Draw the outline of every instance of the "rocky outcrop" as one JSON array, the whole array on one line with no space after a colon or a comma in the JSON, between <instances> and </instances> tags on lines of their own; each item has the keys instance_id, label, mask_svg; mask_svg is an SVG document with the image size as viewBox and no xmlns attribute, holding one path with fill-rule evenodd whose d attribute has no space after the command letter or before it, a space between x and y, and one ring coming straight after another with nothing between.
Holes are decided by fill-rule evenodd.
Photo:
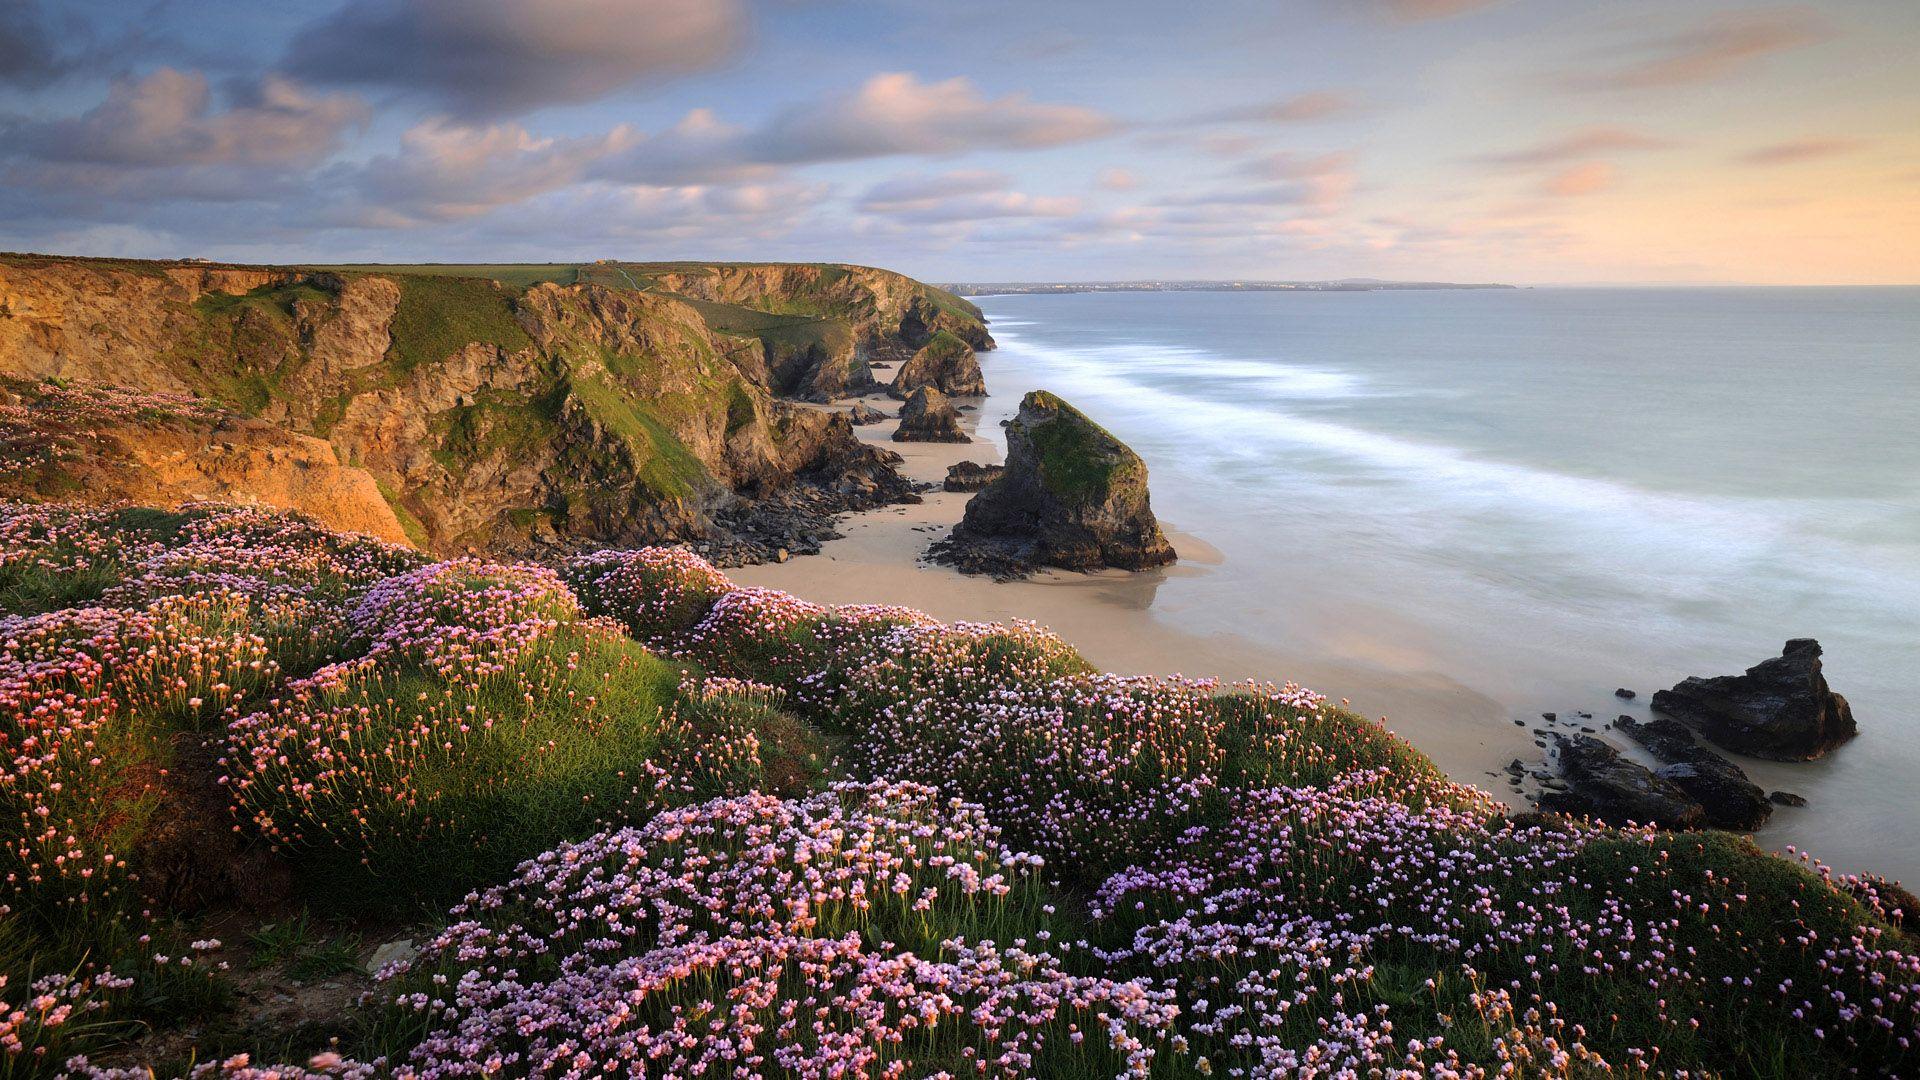
<instances>
[{"instance_id":1,"label":"rocky outcrop","mask_svg":"<svg viewBox=\"0 0 1920 1080\"><path fill-rule=\"evenodd\" d=\"M897 397L903 397L921 387L932 387L949 396L985 396L987 392L982 372L973 348L958 337L946 331L940 331L898 369L891 384L891 392Z\"/></svg>"},{"instance_id":2,"label":"rocky outcrop","mask_svg":"<svg viewBox=\"0 0 1920 1080\"><path fill-rule=\"evenodd\" d=\"M298 512L329 528L368 535L404 546L414 542L368 471L342 465L330 443L184 397L137 393L85 383L51 384L0 379L0 498L33 501L83 501L104 505L123 504L172 509L193 501L253 505Z\"/></svg>"},{"instance_id":3,"label":"rocky outcrop","mask_svg":"<svg viewBox=\"0 0 1920 1080\"><path fill-rule=\"evenodd\" d=\"M1751 667L1743 676L1691 677L1652 696L1653 709L1680 720L1717 745L1752 756L1780 760L1805 760L1820 757L1858 733L1847 699L1831 691L1822 673L1820 645L1813 638L1787 641L1782 655Z\"/></svg>"},{"instance_id":4,"label":"rocky outcrop","mask_svg":"<svg viewBox=\"0 0 1920 1080\"><path fill-rule=\"evenodd\" d=\"M857 402L847 411L851 423L857 426L864 426L884 422L887 418L886 414L873 407L862 402Z\"/></svg>"},{"instance_id":5,"label":"rocky outcrop","mask_svg":"<svg viewBox=\"0 0 1920 1080\"><path fill-rule=\"evenodd\" d=\"M921 387L909 395L900 412L899 423L891 438L897 442L948 442L963 443L971 441L961 426L959 415L945 395L932 387Z\"/></svg>"},{"instance_id":6,"label":"rocky outcrop","mask_svg":"<svg viewBox=\"0 0 1920 1080\"><path fill-rule=\"evenodd\" d=\"M793 526L798 550L832 523L802 516L901 485L873 475L892 466L858 457L859 445L845 422L784 402L782 395L823 400L875 390L865 357L877 347L908 355L932 336L943 302L934 290L888 272L776 266L718 268L707 301L609 284L510 286L476 276L0 256L0 376L84 378L146 391L184 392L331 444L338 460L371 473L432 549L518 552L549 545L693 541L756 551L767 530ZM738 546L727 535L758 509L767 515ZM693 293L698 270L682 267L664 276ZM751 298L754 311L725 306Z\"/></svg>"},{"instance_id":7,"label":"rocky outcrop","mask_svg":"<svg viewBox=\"0 0 1920 1080\"><path fill-rule=\"evenodd\" d=\"M963 461L950 466L942 485L944 490L950 492L979 492L1003 475L1005 467L998 465L985 465L969 461Z\"/></svg>"},{"instance_id":8,"label":"rocky outcrop","mask_svg":"<svg viewBox=\"0 0 1920 1080\"><path fill-rule=\"evenodd\" d=\"M1003 475L970 499L964 517L947 540L935 546L934 555L968 572L1016 578L1047 566L1083 571L1112 567L1138 571L1171 563L1177 557L1151 512L1146 465L1130 448L1060 398L1042 390L1026 395L1015 418L1006 423L1008 453Z\"/></svg>"},{"instance_id":9,"label":"rocky outcrop","mask_svg":"<svg viewBox=\"0 0 1920 1080\"><path fill-rule=\"evenodd\" d=\"M1753 783L1738 765L1696 742L1692 731L1673 719L1657 718L1643 723L1630 716L1620 716L1614 726L1641 744L1664 763L1654 774L1675 785L1700 805L1707 823L1720 829L1751 830L1764 825L1771 815L1774 804L1763 789Z\"/></svg>"},{"instance_id":10,"label":"rocky outcrop","mask_svg":"<svg viewBox=\"0 0 1920 1080\"><path fill-rule=\"evenodd\" d=\"M1542 809L1595 818L1613 825L1635 823L1673 829L1697 828L1706 822L1702 807L1681 788L1644 767L1621 756L1612 746L1590 735L1556 736L1556 763L1567 790L1542 792L1539 801Z\"/></svg>"},{"instance_id":11,"label":"rocky outcrop","mask_svg":"<svg viewBox=\"0 0 1920 1080\"><path fill-rule=\"evenodd\" d=\"M727 264L695 267L669 266L656 268L636 264L631 270L657 289L677 295L764 311L834 318L845 322L863 356L881 359L905 359L941 331L951 333L975 349L986 350L995 347L979 309L962 298L891 271L851 265L799 264Z\"/></svg>"}]
</instances>

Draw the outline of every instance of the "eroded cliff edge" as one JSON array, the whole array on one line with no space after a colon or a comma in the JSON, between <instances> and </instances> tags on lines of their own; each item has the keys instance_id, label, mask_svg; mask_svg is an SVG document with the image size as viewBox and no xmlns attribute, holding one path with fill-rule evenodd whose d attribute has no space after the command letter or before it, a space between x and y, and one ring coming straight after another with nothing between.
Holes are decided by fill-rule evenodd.
<instances>
[{"instance_id":1,"label":"eroded cliff edge","mask_svg":"<svg viewBox=\"0 0 1920 1080\"><path fill-rule=\"evenodd\" d=\"M889 270L810 264L592 264L562 267L264 267L0 255L0 375L118 385L140 391L189 394L331 444L342 465L367 469L416 543L433 550L516 551L550 545L694 541L727 563L774 556L779 549L807 550L830 532L831 515L912 496L885 451L860 444L845 417L793 404L879 391L868 360L907 358L943 333L981 349L993 346L977 308Z\"/></svg>"}]
</instances>

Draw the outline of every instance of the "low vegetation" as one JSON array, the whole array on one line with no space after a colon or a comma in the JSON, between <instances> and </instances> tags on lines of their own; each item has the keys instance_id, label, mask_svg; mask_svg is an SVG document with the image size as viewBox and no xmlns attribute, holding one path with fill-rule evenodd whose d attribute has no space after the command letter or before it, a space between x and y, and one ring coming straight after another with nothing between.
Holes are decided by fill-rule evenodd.
<instances>
[{"instance_id":1,"label":"low vegetation","mask_svg":"<svg viewBox=\"0 0 1920 1080\"><path fill-rule=\"evenodd\" d=\"M0 504L0 879L0 1076L386 1076L653 1075L1118 1077L1297 1076L1901 1075L1920 1069L1920 956L1899 912L1869 885L1721 834L1624 830L1505 810L1375 725L1297 687L1101 675L1061 639L1030 623L946 625L906 608L815 605L769 589L741 588L688 551L591 552L554 568L426 558L261 511L199 506L172 513ZM366 998L300 1030L236 1020L261 979L289 998L366 963L376 943L405 936Z\"/></svg>"}]
</instances>

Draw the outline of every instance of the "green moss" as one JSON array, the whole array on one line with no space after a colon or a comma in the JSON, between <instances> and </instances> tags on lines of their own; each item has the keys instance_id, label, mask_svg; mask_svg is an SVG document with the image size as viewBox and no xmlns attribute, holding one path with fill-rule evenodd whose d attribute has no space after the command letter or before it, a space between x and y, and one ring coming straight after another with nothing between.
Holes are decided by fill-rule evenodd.
<instances>
[{"instance_id":1,"label":"green moss","mask_svg":"<svg viewBox=\"0 0 1920 1080\"><path fill-rule=\"evenodd\" d=\"M730 436L736 432L753 424L758 418L758 411L752 397L748 392L744 384L736 381L728 388L728 400L726 433Z\"/></svg>"},{"instance_id":2,"label":"green moss","mask_svg":"<svg viewBox=\"0 0 1920 1080\"><path fill-rule=\"evenodd\" d=\"M1068 501L1098 501L1137 468L1137 461L1112 434L1058 397L1046 391L1034 391L1022 405L1034 404L1055 414L1028 427L1028 434L1037 456L1041 479L1054 494Z\"/></svg>"},{"instance_id":3,"label":"green moss","mask_svg":"<svg viewBox=\"0 0 1920 1080\"><path fill-rule=\"evenodd\" d=\"M597 378L573 379L569 388L594 419L629 445L634 457L634 479L647 490L664 498L685 499L713 480L703 465L653 412L654 403L643 404L631 396Z\"/></svg>"},{"instance_id":4,"label":"green moss","mask_svg":"<svg viewBox=\"0 0 1920 1080\"><path fill-rule=\"evenodd\" d=\"M416 547L426 551L430 546L430 535L422 522L408 508L401 497L387 481L376 477L376 485L380 493L394 513L408 539Z\"/></svg>"},{"instance_id":5,"label":"green moss","mask_svg":"<svg viewBox=\"0 0 1920 1080\"><path fill-rule=\"evenodd\" d=\"M533 342L514 317L511 298L487 278L406 276L393 279L401 285L401 297L391 325L392 342L388 356L395 371L405 373L423 364L436 363L474 342L491 343L511 352L529 347Z\"/></svg>"}]
</instances>

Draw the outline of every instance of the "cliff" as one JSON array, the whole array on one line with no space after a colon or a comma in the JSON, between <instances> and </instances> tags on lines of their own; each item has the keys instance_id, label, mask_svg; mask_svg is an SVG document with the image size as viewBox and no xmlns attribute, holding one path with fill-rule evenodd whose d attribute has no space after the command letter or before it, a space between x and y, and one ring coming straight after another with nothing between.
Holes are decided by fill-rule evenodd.
<instances>
[{"instance_id":1,"label":"cliff","mask_svg":"<svg viewBox=\"0 0 1920 1080\"><path fill-rule=\"evenodd\" d=\"M900 495L888 463L859 445L844 418L795 407L785 397L825 400L874 389L868 356L910 356L943 332L989 347L992 343L972 305L886 270L810 265L597 264L555 267L254 267L0 255L0 376L81 380L144 392L185 393L330 444L342 463L365 469L428 548L506 550L588 543L699 540L726 562L769 557L783 546L806 551L832 514ZM778 501L780 527L739 528L755 505ZM784 497L802 486L818 496L799 501Z\"/></svg>"}]
</instances>

